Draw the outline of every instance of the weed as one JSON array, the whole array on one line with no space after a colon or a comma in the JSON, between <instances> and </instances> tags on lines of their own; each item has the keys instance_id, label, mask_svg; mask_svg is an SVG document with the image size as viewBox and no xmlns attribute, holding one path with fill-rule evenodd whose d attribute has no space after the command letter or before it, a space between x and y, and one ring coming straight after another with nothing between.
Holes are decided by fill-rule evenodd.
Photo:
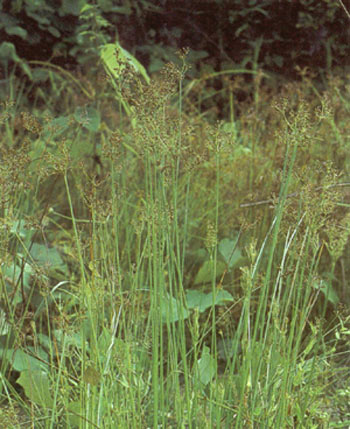
<instances>
[{"instance_id":1,"label":"weed","mask_svg":"<svg viewBox=\"0 0 350 429\"><path fill-rule=\"evenodd\" d=\"M263 77L257 70L254 102L237 110L234 103L240 80L224 83L229 87L230 119L213 125L205 122L184 95L183 80L187 70L183 51L180 69L169 63L158 76L150 80L120 54L115 59L119 67L114 97L128 114L110 130L95 107L79 108L55 119L51 115L17 114L5 105L1 119L1 228L0 307L1 399L11 405L2 411L1 419L21 428L21 412L34 428L214 427L336 427L348 419L347 387L338 380L345 371L339 358L347 342L347 315L339 312L339 303L346 293L339 285L343 257L347 254L349 222L346 196L339 177L348 175L347 161L336 154L347 147L344 123L349 102L338 90L339 81L330 79L327 91L320 95L305 70L300 84L286 86L280 95L264 88ZM22 129L16 133L8 125L16 116ZM99 165L87 161L96 155Z\"/></svg>"}]
</instances>

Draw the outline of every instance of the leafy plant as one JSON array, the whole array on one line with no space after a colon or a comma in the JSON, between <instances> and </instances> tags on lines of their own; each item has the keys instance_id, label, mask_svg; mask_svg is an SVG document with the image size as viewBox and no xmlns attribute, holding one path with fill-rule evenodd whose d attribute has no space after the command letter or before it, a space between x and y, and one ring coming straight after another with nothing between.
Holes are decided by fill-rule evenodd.
<instances>
[{"instance_id":1,"label":"leafy plant","mask_svg":"<svg viewBox=\"0 0 350 429\"><path fill-rule=\"evenodd\" d=\"M339 125L336 114L320 100L307 76L298 84L273 93L257 85L256 96L245 113L213 127L194 111L184 112L184 78L187 66L184 51L180 57L181 69L169 64L159 75L149 79L132 54L121 51L120 63L113 53L119 42L109 49L113 62L109 70L125 112L120 110L113 131L104 126L105 114L99 99L84 106L78 101L61 114L48 116L45 110L36 116L23 112L20 98L17 112L4 110L1 122L0 205L0 286L1 400L21 407L31 425L42 429L58 427L224 427L326 427L347 421L347 390L338 381L347 374L345 358L348 330L347 316L336 301L347 298L343 282L348 269L341 259L347 257L347 195L338 182L337 167L347 170L336 152L345 142L347 128ZM328 99L342 119L346 117L347 105L330 90ZM89 162L95 147L101 150L99 175ZM319 162L333 158L335 166ZM335 414L331 401L338 406Z\"/></svg>"}]
</instances>

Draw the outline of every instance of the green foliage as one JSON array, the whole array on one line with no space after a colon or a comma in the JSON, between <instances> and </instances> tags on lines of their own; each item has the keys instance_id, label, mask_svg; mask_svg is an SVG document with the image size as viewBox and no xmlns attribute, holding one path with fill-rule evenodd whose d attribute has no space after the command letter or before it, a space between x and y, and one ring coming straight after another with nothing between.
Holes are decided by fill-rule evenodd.
<instances>
[{"instance_id":1,"label":"green foliage","mask_svg":"<svg viewBox=\"0 0 350 429\"><path fill-rule=\"evenodd\" d=\"M162 320L164 323L168 321L172 323L172 322L176 322L181 319L182 320L186 319L189 315L189 313L186 309L182 307L181 302L170 296L162 297L161 304L161 310Z\"/></svg>"},{"instance_id":2,"label":"green foliage","mask_svg":"<svg viewBox=\"0 0 350 429\"><path fill-rule=\"evenodd\" d=\"M6 70L9 70L9 62L11 62L11 60L14 64L18 64L21 68L22 67L24 72L30 77L32 76L31 71L26 62L17 55L15 46L11 43L7 42L3 42L0 46L0 60L3 65L4 65Z\"/></svg>"},{"instance_id":3,"label":"green foliage","mask_svg":"<svg viewBox=\"0 0 350 429\"><path fill-rule=\"evenodd\" d=\"M190 312L187 310L195 310L201 313L203 313L214 306L224 305L235 300L230 293L224 290L220 290L214 293L204 293L195 289L188 289L186 292L186 298L183 307L180 301L171 296L164 297L161 301L161 307L162 319L164 323L168 321L172 323L181 320L185 320L190 316Z\"/></svg>"},{"instance_id":4,"label":"green foliage","mask_svg":"<svg viewBox=\"0 0 350 429\"><path fill-rule=\"evenodd\" d=\"M24 60L52 61L57 64L70 63L86 65L94 69L100 48L116 39L135 57L141 57L151 73L157 72L169 61L177 62L176 50L189 44L192 50L187 59L193 67L192 78L198 70L204 75L235 68L256 72L259 68L274 74L297 76L294 66L316 68L330 72L332 66L345 65L348 52L346 36L347 17L338 1L332 0L321 2L314 0L276 2L272 0L242 2L238 0L228 2L224 0L205 2L186 12L175 0L167 0L158 4L138 0L132 4L124 1L117 5L113 2L104 0L95 1L81 0L73 2L63 1L59 6L52 0L42 0L34 2L4 2L3 10L0 14L0 29L3 41L0 51L3 63L16 62L33 80L34 76ZM170 17L166 10L173 10ZM342 27L345 31L333 31Z\"/></svg>"},{"instance_id":5,"label":"green foliage","mask_svg":"<svg viewBox=\"0 0 350 429\"><path fill-rule=\"evenodd\" d=\"M191 289L186 292L186 298L187 308L192 309L197 309L201 313L205 312L208 309L213 307L213 305L224 305L230 302L234 302L234 299L230 293L224 290L220 290L214 293L211 292L206 294L200 291L196 290L191 290Z\"/></svg>"},{"instance_id":6,"label":"green foliage","mask_svg":"<svg viewBox=\"0 0 350 429\"><path fill-rule=\"evenodd\" d=\"M101 58L103 61L109 74L117 81L123 78L123 75L125 75L126 64L127 64L134 68L136 72L140 74L145 80L148 84L151 81L144 67L138 62L136 58L132 56L129 52L122 48L118 42L114 44L107 44L102 47Z\"/></svg>"},{"instance_id":7,"label":"green foliage","mask_svg":"<svg viewBox=\"0 0 350 429\"><path fill-rule=\"evenodd\" d=\"M215 359L211 356L210 351L208 347L203 347L202 355L197 364L198 364L198 370L199 374L198 376L200 383L204 386L208 385L215 376L217 371L217 363Z\"/></svg>"},{"instance_id":8,"label":"green foliage","mask_svg":"<svg viewBox=\"0 0 350 429\"><path fill-rule=\"evenodd\" d=\"M85 128L89 131L93 132L97 132L99 130L101 121L100 117L100 113L94 108L90 106L86 107L77 107L74 113L74 117L78 124Z\"/></svg>"},{"instance_id":9,"label":"green foliage","mask_svg":"<svg viewBox=\"0 0 350 429\"><path fill-rule=\"evenodd\" d=\"M213 265L212 261L208 260L206 260L202 265L199 270L194 280L194 285L203 284L203 283L207 283L207 284L211 282L213 277ZM220 277L225 272L226 268L226 264L222 261L218 261L216 265L215 270L216 277Z\"/></svg>"},{"instance_id":10,"label":"green foliage","mask_svg":"<svg viewBox=\"0 0 350 429\"><path fill-rule=\"evenodd\" d=\"M225 238L221 240L218 246L218 250L223 257L228 268L230 270L239 265L239 262L241 262L243 257L240 249L238 246L238 235L235 241L228 238Z\"/></svg>"},{"instance_id":11,"label":"green foliage","mask_svg":"<svg viewBox=\"0 0 350 429\"><path fill-rule=\"evenodd\" d=\"M31 355L22 350L15 350L9 349L2 355L2 359L6 358L11 362L13 369L19 372L27 371L33 373L40 370L47 369L47 365L43 362L47 361L48 356L42 349L37 355L41 360L35 358ZM28 350L32 353L35 351L32 347Z\"/></svg>"},{"instance_id":12,"label":"green foliage","mask_svg":"<svg viewBox=\"0 0 350 429\"><path fill-rule=\"evenodd\" d=\"M44 110L35 117L20 107L2 106L0 166L0 319L1 399L21 406L31 425L39 428L68 427L237 427L327 427L339 425L348 419L348 390L339 381L347 375L345 354L348 350L349 317L338 303L348 300L344 280L350 271L345 261L349 250L346 182L339 183L338 169L349 172L346 147L348 104L342 82L330 80L327 92L321 96L306 74L300 84L289 85L275 92L256 85L256 96L241 115L213 126L188 107L193 100L182 99L186 64L181 69L169 64L160 75L149 79L132 54L121 51L120 60L108 67L127 115L118 110L112 131L106 125L106 115L115 109L115 95L106 110L100 98L83 106L78 102L59 115ZM249 2L254 11L264 16L262 4ZM117 60L110 47L110 61ZM97 169L93 155L100 161Z\"/></svg>"},{"instance_id":13,"label":"green foliage","mask_svg":"<svg viewBox=\"0 0 350 429\"><path fill-rule=\"evenodd\" d=\"M339 302L339 297L335 289L332 285L332 281L328 280L321 279L313 285L315 289L321 291L325 297L327 301L331 302L332 304L336 306ZM333 280L337 280L334 277Z\"/></svg>"},{"instance_id":14,"label":"green foliage","mask_svg":"<svg viewBox=\"0 0 350 429\"><path fill-rule=\"evenodd\" d=\"M100 55L105 69L109 76L114 89L114 95L119 101L128 115L131 116L131 107L123 95L123 85L127 85L129 82L124 82L129 66L137 73L144 78L147 83L150 83L150 79L144 67L129 52L122 48L118 42L114 44L107 44L102 47Z\"/></svg>"},{"instance_id":15,"label":"green foliage","mask_svg":"<svg viewBox=\"0 0 350 429\"><path fill-rule=\"evenodd\" d=\"M23 387L27 398L37 405L46 408L50 408L53 406L54 402L50 392L51 392L51 384L49 383L48 374L42 371L36 371L28 370L22 372L17 382Z\"/></svg>"},{"instance_id":16,"label":"green foliage","mask_svg":"<svg viewBox=\"0 0 350 429\"><path fill-rule=\"evenodd\" d=\"M17 52L15 46L18 38L23 42L28 45L33 55L36 48L47 44L49 40L53 41L62 38L64 33L69 29L73 30L72 21L66 19L64 15L74 13L79 16L80 8L72 9L67 2L63 2L57 11L57 5L54 1L40 0L33 2L4 2L3 8L0 18L1 18L0 31L11 41L7 42L3 42L12 47L13 53ZM7 61L12 58L8 55L3 57L3 61ZM19 53L20 58L23 60L23 53ZM28 23L31 23L31 28L29 32ZM24 68L24 63L17 60Z\"/></svg>"}]
</instances>

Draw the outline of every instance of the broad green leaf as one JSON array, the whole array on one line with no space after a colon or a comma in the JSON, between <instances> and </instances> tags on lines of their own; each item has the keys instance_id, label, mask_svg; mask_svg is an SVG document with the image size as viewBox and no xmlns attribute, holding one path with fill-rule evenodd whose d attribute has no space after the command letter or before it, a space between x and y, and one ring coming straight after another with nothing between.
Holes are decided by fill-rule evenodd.
<instances>
[{"instance_id":1,"label":"broad green leaf","mask_svg":"<svg viewBox=\"0 0 350 429\"><path fill-rule=\"evenodd\" d=\"M70 118L67 116L61 116L56 118L55 118L48 122L48 124L44 126L44 131L43 135L44 139L48 138L48 137L52 138L60 136L61 134L69 128L70 122Z\"/></svg>"},{"instance_id":2,"label":"broad green leaf","mask_svg":"<svg viewBox=\"0 0 350 429\"><path fill-rule=\"evenodd\" d=\"M21 267L15 264L8 266L4 265L2 269L2 274L3 274L6 287L8 293L11 297L11 305L15 306L16 305L23 301L22 287L27 292L29 287L29 282L30 278L33 273L33 268L27 263L23 263L25 264ZM23 286L21 287L17 287L14 294L14 287L17 283Z\"/></svg>"},{"instance_id":3,"label":"broad green leaf","mask_svg":"<svg viewBox=\"0 0 350 429\"><path fill-rule=\"evenodd\" d=\"M90 131L95 132L97 132L100 126L100 115L99 111L94 108L89 106L90 107L77 107L74 113L74 117L78 123L82 125L82 126Z\"/></svg>"},{"instance_id":4,"label":"broad green leaf","mask_svg":"<svg viewBox=\"0 0 350 429\"><path fill-rule=\"evenodd\" d=\"M29 231L34 231L34 229L23 219L19 219L21 220L14 220L11 225L10 230L11 233L13 234L17 234L22 238L27 238L29 234Z\"/></svg>"},{"instance_id":5,"label":"broad green leaf","mask_svg":"<svg viewBox=\"0 0 350 429\"><path fill-rule=\"evenodd\" d=\"M84 337L82 333L69 333L69 334L61 329L56 329L58 330L54 330L54 334L57 341L61 344L62 344L64 340L67 346L75 347L79 349L83 349L84 345ZM88 344L85 338L85 346L86 348Z\"/></svg>"},{"instance_id":6,"label":"broad green leaf","mask_svg":"<svg viewBox=\"0 0 350 429\"><path fill-rule=\"evenodd\" d=\"M31 70L25 62L17 55L15 46L11 43L8 42L4 42L0 44L0 61L5 62L11 61L11 60L19 64L30 79L32 78L32 75Z\"/></svg>"},{"instance_id":7,"label":"broad green leaf","mask_svg":"<svg viewBox=\"0 0 350 429\"><path fill-rule=\"evenodd\" d=\"M235 300L230 293L224 290L220 290L216 293L214 297L212 292L207 294L197 290L188 290L186 294L186 300L187 308L190 309L198 308L199 312L204 312L213 305L222 305L227 302L231 302Z\"/></svg>"},{"instance_id":8,"label":"broad green leaf","mask_svg":"<svg viewBox=\"0 0 350 429\"><path fill-rule=\"evenodd\" d=\"M227 361L233 357L236 352L237 354L240 350L240 346L236 339L230 338L220 338L217 343L217 349L218 357L223 360Z\"/></svg>"},{"instance_id":9,"label":"broad green leaf","mask_svg":"<svg viewBox=\"0 0 350 429\"><path fill-rule=\"evenodd\" d=\"M8 35L11 35L20 37L24 39L26 39L27 35L28 34L26 30L21 27L17 26L13 26L11 27L6 27L5 30Z\"/></svg>"},{"instance_id":10,"label":"broad green leaf","mask_svg":"<svg viewBox=\"0 0 350 429\"><path fill-rule=\"evenodd\" d=\"M233 302L234 300L234 299L230 293L225 290L221 289L216 293L215 294L215 305L222 305L226 303L227 302ZM209 299L213 300L212 299L213 292L211 292L207 295L209 295Z\"/></svg>"},{"instance_id":11,"label":"broad green leaf","mask_svg":"<svg viewBox=\"0 0 350 429\"><path fill-rule=\"evenodd\" d=\"M200 284L203 283L210 283L213 279L213 264L212 262L208 260L209 261L205 261L199 270L194 280L194 285ZM226 264L222 261L218 261L216 265L216 276L221 276L224 272L226 268Z\"/></svg>"},{"instance_id":12,"label":"broad green leaf","mask_svg":"<svg viewBox=\"0 0 350 429\"><path fill-rule=\"evenodd\" d=\"M205 386L211 381L216 374L217 370L217 363L215 359L210 355L210 351L208 347L204 345L201 358L198 361L199 381Z\"/></svg>"},{"instance_id":13,"label":"broad green leaf","mask_svg":"<svg viewBox=\"0 0 350 429\"><path fill-rule=\"evenodd\" d=\"M82 407L80 401L76 401L74 402L70 402L68 405L66 413L67 420L70 428L77 428L82 422L84 417L80 417L83 413Z\"/></svg>"},{"instance_id":14,"label":"broad green leaf","mask_svg":"<svg viewBox=\"0 0 350 429\"><path fill-rule=\"evenodd\" d=\"M22 276L20 280L25 287L29 286L29 280L31 275L33 275L34 271L30 264L26 263L22 265L24 266L18 266L17 264L13 264L9 266L5 265L4 265L2 269L3 273L7 278L6 280L11 281L11 283L16 283L18 280L20 276ZM17 256L21 256L20 252Z\"/></svg>"},{"instance_id":15,"label":"broad green leaf","mask_svg":"<svg viewBox=\"0 0 350 429\"><path fill-rule=\"evenodd\" d=\"M101 356L105 356L106 353L110 346L112 342L112 335L110 331L110 330L105 327L102 328L102 332L100 335L98 339L98 349Z\"/></svg>"},{"instance_id":16,"label":"broad green leaf","mask_svg":"<svg viewBox=\"0 0 350 429\"><path fill-rule=\"evenodd\" d=\"M52 341L51 340L47 335L40 333L39 334L38 332L37 337L41 346L45 347L46 349L50 349L53 345Z\"/></svg>"},{"instance_id":17,"label":"broad green leaf","mask_svg":"<svg viewBox=\"0 0 350 429\"><path fill-rule=\"evenodd\" d=\"M52 26L49 26L47 29L48 32L54 36L54 37L59 38L61 37L61 35L60 31L56 28Z\"/></svg>"},{"instance_id":18,"label":"broad green leaf","mask_svg":"<svg viewBox=\"0 0 350 429\"><path fill-rule=\"evenodd\" d=\"M28 8L27 11L27 15L34 20L39 24L39 28L45 29L50 25L50 21L46 15L46 14L39 13L41 12L35 7L34 6L31 12Z\"/></svg>"},{"instance_id":19,"label":"broad green leaf","mask_svg":"<svg viewBox=\"0 0 350 429\"><path fill-rule=\"evenodd\" d=\"M114 44L107 44L102 47L101 54L101 58L110 75L115 79L119 80L122 72L125 66L123 64L127 63L130 65L132 65L136 72L138 72L145 80L148 84L151 81L145 69L141 63L133 56L129 52L122 48L118 42ZM116 59L118 54L118 60Z\"/></svg>"},{"instance_id":20,"label":"broad green leaf","mask_svg":"<svg viewBox=\"0 0 350 429\"><path fill-rule=\"evenodd\" d=\"M20 349L14 350L9 348L6 352L6 357L9 362L11 362L12 366L16 371L21 372L26 370L31 371L41 370L47 367L45 363L48 358L46 353L42 350L38 351L39 356L44 362L35 358L34 356L30 355L24 351Z\"/></svg>"},{"instance_id":21,"label":"broad green leaf","mask_svg":"<svg viewBox=\"0 0 350 429\"><path fill-rule=\"evenodd\" d=\"M51 248L39 243L34 243L30 251L31 255L36 262L41 266L46 266L53 269L59 270L64 273L67 268L60 255L57 249L53 247Z\"/></svg>"},{"instance_id":22,"label":"broad green leaf","mask_svg":"<svg viewBox=\"0 0 350 429\"><path fill-rule=\"evenodd\" d=\"M193 309L198 308L200 312L205 311L206 308L205 305L206 294L200 291L196 290L188 290L186 293L186 300L187 308L189 309Z\"/></svg>"},{"instance_id":23,"label":"broad green leaf","mask_svg":"<svg viewBox=\"0 0 350 429\"><path fill-rule=\"evenodd\" d=\"M320 290L324 295L326 299L332 303L333 305L337 305L339 301L339 298L331 283L327 281L322 279L319 283L315 283L314 282L313 287Z\"/></svg>"},{"instance_id":24,"label":"broad green leaf","mask_svg":"<svg viewBox=\"0 0 350 429\"><path fill-rule=\"evenodd\" d=\"M49 382L49 378L48 374L44 371L38 370L34 371L29 370L25 371L22 371L17 383L23 387L25 394L30 400L41 407L52 408L54 404L53 399L51 395L51 387Z\"/></svg>"},{"instance_id":25,"label":"broad green leaf","mask_svg":"<svg viewBox=\"0 0 350 429\"><path fill-rule=\"evenodd\" d=\"M80 13L82 14L86 14L84 13L90 12L92 13L96 10L94 6L89 4L86 4L81 8ZM85 32L80 31L79 34L80 35L84 33Z\"/></svg>"},{"instance_id":26,"label":"broad green leaf","mask_svg":"<svg viewBox=\"0 0 350 429\"><path fill-rule=\"evenodd\" d=\"M16 50L15 46L11 43L7 42L3 42L0 46L0 60L4 60L9 61L7 60L12 60L15 62L19 62L21 61L16 52Z\"/></svg>"},{"instance_id":27,"label":"broad green leaf","mask_svg":"<svg viewBox=\"0 0 350 429\"><path fill-rule=\"evenodd\" d=\"M166 322L168 319L170 323L180 320L181 315L184 320L188 317L189 313L185 308L181 307L181 303L167 293L167 296L162 299L161 304L161 312L162 322Z\"/></svg>"},{"instance_id":28,"label":"broad green leaf","mask_svg":"<svg viewBox=\"0 0 350 429\"><path fill-rule=\"evenodd\" d=\"M237 246L237 238L236 240L232 240L228 238L224 238L224 239L220 241L218 248L220 253L223 257L226 263L230 269L231 269L239 264L239 263L242 259L242 254L240 250Z\"/></svg>"}]
</instances>

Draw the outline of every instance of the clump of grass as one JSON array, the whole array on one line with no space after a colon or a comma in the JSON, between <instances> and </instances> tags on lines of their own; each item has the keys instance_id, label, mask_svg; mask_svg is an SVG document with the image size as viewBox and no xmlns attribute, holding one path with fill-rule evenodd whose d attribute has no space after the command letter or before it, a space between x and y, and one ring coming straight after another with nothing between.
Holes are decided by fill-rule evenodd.
<instances>
[{"instance_id":1,"label":"clump of grass","mask_svg":"<svg viewBox=\"0 0 350 429\"><path fill-rule=\"evenodd\" d=\"M129 124L102 136L99 172L91 167L82 148L97 136L86 134L72 121L63 138L43 120L27 114L21 116L28 143L17 146L16 137L5 124L2 138L14 143L1 153L2 212L1 319L1 342L2 370L1 399L21 407L37 428L138 427L328 427L347 418L346 401L339 400L337 413L332 410L326 398L330 385L345 398L347 389L334 380L344 370L335 352L343 347L348 319L342 314L335 322L331 317L339 290L329 279L338 275L340 261L347 249L348 217L338 204L343 197L338 183L337 158L320 173L324 153L316 150L331 128L338 136L335 144L341 144L343 130L339 127L326 98L316 98L315 108L309 107L312 85L303 82L308 91L285 89L284 99L264 92L261 86L250 111L237 118L231 115L231 123L203 124L187 111L182 89L186 68L184 52L182 69L167 65L158 80L143 84L132 68L124 66L119 95L129 107ZM269 204L255 204L254 199L265 198Z\"/></svg>"}]
</instances>

